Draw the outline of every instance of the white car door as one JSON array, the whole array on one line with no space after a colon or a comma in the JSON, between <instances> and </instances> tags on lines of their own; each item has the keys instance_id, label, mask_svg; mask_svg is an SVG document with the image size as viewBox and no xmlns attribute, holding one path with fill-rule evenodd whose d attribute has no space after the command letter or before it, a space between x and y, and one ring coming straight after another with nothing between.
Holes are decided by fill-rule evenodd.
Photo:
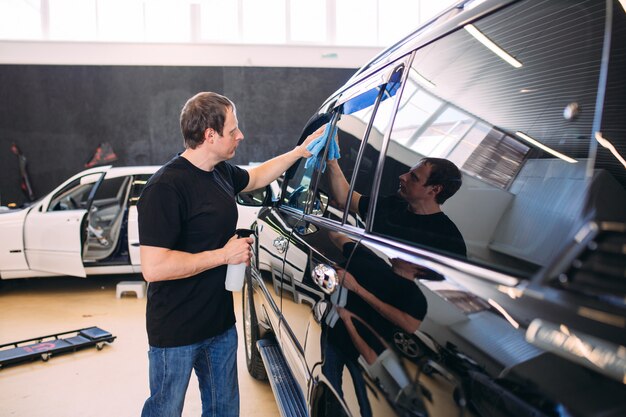
<instances>
[{"instance_id":1,"label":"white car door","mask_svg":"<svg viewBox=\"0 0 626 417\"><path fill-rule=\"evenodd\" d=\"M144 187L152 175L153 172L134 175L129 198L127 232L128 238L128 246L130 261L134 272L141 273L140 245L138 227L138 218L137 203ZM153 169L156 171L157 167Z\"/></svg>"},{"instance_id":2,"label":"white car door","mask_svg":"<svg viewBox=\"0 0 626 417\"><path fill-rule=\"evenodd\" d=\"M31 270L81 277L86 277L82 256L85 234L83 221L88 212L96 190L105 175L107 167L103 167L105 172L95 172L91 170L78 175L67 181L54 191L27 215L24 227L25 249L26 258Z\"/></svg>"},{"instance_id":3,"label":"white car door","mask_svg":"<svg viewBox=\"0 0 626 417\"><path fill-rule=\"evenodd\" d=\"M131 205L128 210L128 247L131 265L134 267L134 272L141 272L140 266L141 262L140 255L140 249L138 227L138 213L136 205Z\"/></svg>"}]
</instances>

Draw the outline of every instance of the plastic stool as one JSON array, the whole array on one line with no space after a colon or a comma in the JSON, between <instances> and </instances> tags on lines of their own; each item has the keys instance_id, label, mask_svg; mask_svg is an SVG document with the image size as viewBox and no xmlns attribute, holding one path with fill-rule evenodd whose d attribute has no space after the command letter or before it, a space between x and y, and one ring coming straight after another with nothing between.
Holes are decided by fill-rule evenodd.
<instances>
[{"instance_id":1,"label":"plastic stool","mask_svg":"<svg viewBox=\"0 0 626 417\"><path fill-rule=\"evenodd\" d=\"M121 298L122 294L126 292L134 292L138 299L144 298L146 293L146 283L141 281L122 281L117 284L116 289L116 298Z\"/></svg>"}]
</instances>

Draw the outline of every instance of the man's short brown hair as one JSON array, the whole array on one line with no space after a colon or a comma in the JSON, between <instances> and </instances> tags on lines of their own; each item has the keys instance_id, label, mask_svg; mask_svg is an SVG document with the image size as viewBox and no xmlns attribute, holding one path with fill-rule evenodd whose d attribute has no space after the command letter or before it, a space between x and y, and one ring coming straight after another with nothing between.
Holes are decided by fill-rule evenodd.
<instances>
[{"instance_id":1,"label":"man's short brown hair","mask_svg":"<svg viewBox=\"0 0 626 417\"><path fill-rule=\"evenodd\" d=\"M180 117L180 122L185 148L194 149L204 142L204 133L206 129L211 128L217 132L220 136L223 135L223 130L227 111L231 110L235 113L235 106L233 102L225 96L212 92L201 92L190 98L185 104L182 109Z\"/></svg>"},{"instance_id":2,"label":"man's short brown hair","mask_svg":"<svg viewBox=\"0 0 626 417\"><path fill-rule=\"evenodd\" d=\"M448 159L427 157L421 160L420 163L428 163L431 167L431 171L428 179L424 185L440 185L442 189L436 196L436 201L438 204L442 204L459 190L462 184L462 176L461 172L457 166Z\"/></svg>"}]
</instances>

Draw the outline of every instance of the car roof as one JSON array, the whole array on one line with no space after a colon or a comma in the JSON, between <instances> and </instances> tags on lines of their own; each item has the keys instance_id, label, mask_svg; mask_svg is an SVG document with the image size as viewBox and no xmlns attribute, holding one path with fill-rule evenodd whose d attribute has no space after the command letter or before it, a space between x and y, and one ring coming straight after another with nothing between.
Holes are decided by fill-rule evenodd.
<instances>
[{"instance_id":1,"label":"car roof","mask_svg":"<svg viewBox=\"0 0 626 417\"><path fill-rule=\"evenodd\" d=\"M356 83L383 68L388 64L411 52L420 45L425 45L438 39L452 31L461 27L508 4L513 3L519 0L463 0L456 3L417 28L399 41L384 50L363 66L338 90L326 101L322 107L326 106L335 96Z\"/></svg>"},{"instance_id":2,"label":"car roof","mask_svg":"<svg viewBox=\"0 0 626 417\"><path fill-rule=\"evenodd\" d=\"M148 166L130 166L112 167L107 170L106 178L114 178L129 175L148 174L150 175L155 173L161 166L157 165L152 165Z\"/></svg>"}]
</instances>

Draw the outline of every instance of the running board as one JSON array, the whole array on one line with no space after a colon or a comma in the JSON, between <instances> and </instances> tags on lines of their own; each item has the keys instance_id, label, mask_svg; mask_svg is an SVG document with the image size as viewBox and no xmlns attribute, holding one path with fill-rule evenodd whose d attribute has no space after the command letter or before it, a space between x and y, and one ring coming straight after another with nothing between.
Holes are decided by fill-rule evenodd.
<instances>
[{"instance_id":1,"label":"running board","mask_svg":"<svg viewBox=\"0 0 626 417\"><path fill-rule=\"evenodd\" d=\"M305 401L299 388L289 369L278 344L272 339L262 339L257 342L257 346L264 364L272 390L276 399L281 417L308 417Z\"/></svg>"}]
</instances>

